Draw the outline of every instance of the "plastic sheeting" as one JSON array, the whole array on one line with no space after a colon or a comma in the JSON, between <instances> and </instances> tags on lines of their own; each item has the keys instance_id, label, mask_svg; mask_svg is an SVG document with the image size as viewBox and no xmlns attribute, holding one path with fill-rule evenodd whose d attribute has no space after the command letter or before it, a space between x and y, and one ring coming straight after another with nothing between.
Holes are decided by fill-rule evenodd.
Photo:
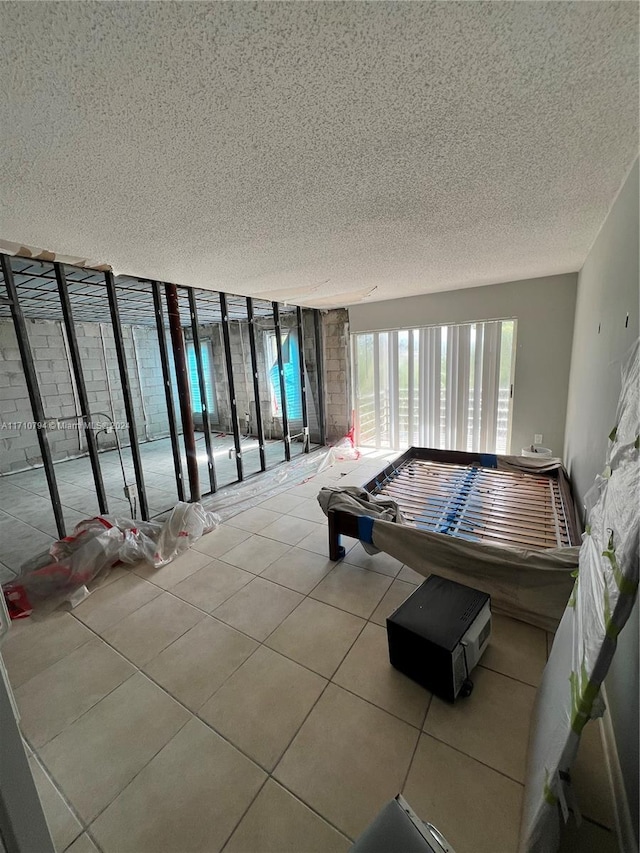
<instances>
[{"instance_id":1,"label":"plastic sheeting","mask_svg":"<svg viewBox=\"0 0 640 853\"><path fill-rule=\"evenodd\" d=\"M302 455L287 464L280 464L268 471L259 474L242 483L225 488L203 499L203 505L218 514L223 521L240 512L255 506L269 498L277 495L326 472L336 462L357 460L360 456L351 439L345 436L333 446Z\"/></svg>"},{"instance_id":2,"label":"plastic sheeting","mask_svg":"<svg viewBox=\"0 0 640 853\"><path fill-rule=\"evenodd\" d=\"M534 550L466 541L444 534L429 532L389 521L392 501L373 497L364 490L355 488L322 490L317 499L324 511L340 510L375 519L370 534L371 544L394 557L427 578L432 572L491 594L493 607L513 617L548 630L555 630L566 606L573 584L572 572L577 568L579 549L575 547ZM363 537L368 535L363 528Z\"/></svg>"},{"instance_id":3,"label":"plastic sheeting","mask_svg":"<svg viewBox=\"0 0 640 853\"><path fill-rule=\"evenodd\" d=\"M99 516L79 523L71 535L54 543L48 551L22 565L18 578L2 586L11 618L27 617L35 610L52 610L65 601L76 603L88 594L87 585L104 577L116 563L133 564L143 561L160 568L185 551L205 533L209 532L220 523L219 517L207 511L198 503L191 504L180 502L171 511L164 522L142 522L108 516Z\"/></svg>"},{"instance_id":4,"label":"plastic sheeting","mask_svg":"<svg viewBox=\"0 0 640 853\"><path fill-rule=\"evenodd\" d=\"M638 500L640 489L639 437L640 431L640 371L637 342L623 371L622 389L615 426L611 433L605 468L585 498L587 526L579 556L579 571L571 598L560 624L536 699L530 737L519 853L553 853L559 846L560 812L565 816L572 797L568 774L576 756L583 727L589 720L603 714L600 687L607 673L616 648L617 638L632 610L638 588L640 519Z\"/></svg>"}]
</instances>

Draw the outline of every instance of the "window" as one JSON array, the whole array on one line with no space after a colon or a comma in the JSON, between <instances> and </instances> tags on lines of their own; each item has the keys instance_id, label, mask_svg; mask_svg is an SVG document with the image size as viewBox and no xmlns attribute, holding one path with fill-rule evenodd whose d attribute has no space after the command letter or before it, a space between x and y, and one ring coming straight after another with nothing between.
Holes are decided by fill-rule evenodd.
<instances>
[{"instance_id":1,"label":"window","mask_svg":"<svg viewBox=\"0 0 640 853\"><path fill-rule=\"evenodd\" d=\"M213 380L212 357L211 345L209 341L203 341L200 346L205 384L207 410L210 416L216 415L216 401ZM196 414L201 414L203 410L199 382L195 348L193 341L187 341L187 362L189 377L191 403L192 411Z\"/></svg>"},{"instance_id":2,"label":"window","mask_svg":"<svg viewBox=\"0 0 640 853\"><path fill-rule=\"evenodd\" d=\"M481 452L508 453L510 441L511 407L516 320L503 320L480 323L429 327L417 329L355 334L352 339L354 363L354 395L356 403L356 438L359 444L397 450L413 445Z\"/></svg>"},{"instance_id":3,"label":"window","mask_svg":"<svg viewBox=\"0 0 640 853\"><path fill-rule=\"evenodd\" d=\"M302 399L300 377L299 351L297 333L293 330L281 333L281 343L287 411L288 420L302 420ZM278 370L276 335L274 331L266 331L265 339L271 400L271 409L273 417L281 417L282 413L281 391Z\"/></svg>"}]
</instances>

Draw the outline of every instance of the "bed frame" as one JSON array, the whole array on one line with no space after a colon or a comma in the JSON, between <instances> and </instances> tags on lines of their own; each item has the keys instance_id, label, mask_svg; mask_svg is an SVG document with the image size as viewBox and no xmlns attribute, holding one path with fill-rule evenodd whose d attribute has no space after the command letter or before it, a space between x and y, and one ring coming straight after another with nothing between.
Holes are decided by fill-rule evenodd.
<instances>
[{"instance_id":1,"label":"bed frame","mask_svg":"<svg viewBox=\"0 0 640 853\"><path fill-rule=\"evenodd\" d=\"M411 447L362 487L371 494L388 496L398 503L407 524L421 530L440 533L472 541L530 549L560 548L581 544L570 484L562 467L544 473L497 469L496 455ZM358 539L358 517L348 512L328 511L330 559L335 561L344 557L345 550L340 543L341 534Z\"/></svg>"}]
</instances>

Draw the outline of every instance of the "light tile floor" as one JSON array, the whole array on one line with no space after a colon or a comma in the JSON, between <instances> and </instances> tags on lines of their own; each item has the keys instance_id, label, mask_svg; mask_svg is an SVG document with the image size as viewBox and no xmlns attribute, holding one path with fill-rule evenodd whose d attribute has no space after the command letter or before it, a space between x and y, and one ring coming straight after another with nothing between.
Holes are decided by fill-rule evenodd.
<instances>
[{"instance_id":1,"label":"light tile floor","mask_svg":"<svg viewBox=\"0 0 640 853\"><path fill-rule=\"evenodd\" d=\"M42 467L0 477L0 583L11 580L23 562L48 549L58 537L44 470ZM71 531L78 522L99 512L89 457L57 461L54 466L67 532ZM169 439L160 439L140 444L144 481L151 517L157 515L174 506L177 500L171 445ZM101 470L110 514L130 517L130 507L123 494L123 475L119 456L115 449L100 453ZM234 483L237 478L236 460L229 457L229 450L234 447L233 436L212 436L218 487ZM258 443L251 438L242 441L245 476L259 472ZM278 465L284 458L284 444L280 441L265 441L267 467ZM209 488L207 461L202 434L198 434L198 456L201 487L206 492ZM123 447L123 462L128 483L135 482L130 448ZM303 444L292 441L291 450L293 459L303 451ZM186 478L186 461L183 457L183 473ZM271 520L277 522L281 516L275 513Z\"/></svg>"},{"instance_id":2,"label":"light tile floor","mask_svg":"<svg viewBox=\"0 0 640 853\"><path fill-rule=\"evenodd\" d=\"M56 612L43 621L17 622L2 650L22 715L22 731L34 754L30 760L57 849L69 853L217 853L343 853L385 802L401 790L417 812L438 826L459 853L516 853L523 789L524 762L531 706L548 652L548 637L540 630L495 614L491 645L476 673L473 696L451 707L395 671L388 663L384 620L420 582L420 576L385 555L371 557L352 541L343 564L328 561L326 523L313 497L323 483L361 482L381 467L378 459L365 457L357 463L340 463L324 474L233 517L173 563L156 572L144 566L114 571L100 588L71 613ZM597 726L586 728L575 778L586 822L566 835L565 851L616 851L612 812Z\"/></svg>"}]
</instances>

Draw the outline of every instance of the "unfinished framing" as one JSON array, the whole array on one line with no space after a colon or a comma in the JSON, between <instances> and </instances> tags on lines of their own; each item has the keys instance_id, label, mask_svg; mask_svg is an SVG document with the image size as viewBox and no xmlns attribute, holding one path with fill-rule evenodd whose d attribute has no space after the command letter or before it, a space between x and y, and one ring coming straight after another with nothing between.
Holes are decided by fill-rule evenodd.
<instances>
[{"instance_id":1,"label":"unfinished framing","mask_svg":"<svg viewBox=\"0 0 640 853\"><path fill-rule=\"evenodd\" d=\"M115 512L123 500L104 487L105 452L115 450L119 456L125 498L144 520L171 507L158 504L159 481L166 495L170 478L176 501L186 499L185 465L189 484L188 500L197 500L223 486L245 479L324 442L324 405L319 311L170 284L1 254L0 320L11 321L20 361L12 366L11 384L26 386L30 413L7 404L6 411L34 417L34 435L27 435L16 415L16 432L4 431L0 438L6 461L1 476L37 469L43 470L58 536L68 533L56 470L59 464L80 457L89 459L95 508L87 506L85 512ZM49 411L53 394L39 376L40 362L34 358L34 339L39 359L52 358L38 338L38 324L53 321L64 342L66 382L75 402L66 415ZM169 470L147 472L145 448L158 438L167 439ZM153 413L145 403L150 367L138 352L140 335L153 351ZM85 332L80 326L91 326L101 360L97 367L87 355ZM59 431L64 421L78 427L74 453L69 435L64 442ZM107 389L102 400L96 391L98 370L104 371ZM24 463L14 449L37 437L37 445L24 452ZM127 425L120 428L117 413L122 412ZM3 424L14 419L3 411Z\"/></svg>"}]
</instances>

